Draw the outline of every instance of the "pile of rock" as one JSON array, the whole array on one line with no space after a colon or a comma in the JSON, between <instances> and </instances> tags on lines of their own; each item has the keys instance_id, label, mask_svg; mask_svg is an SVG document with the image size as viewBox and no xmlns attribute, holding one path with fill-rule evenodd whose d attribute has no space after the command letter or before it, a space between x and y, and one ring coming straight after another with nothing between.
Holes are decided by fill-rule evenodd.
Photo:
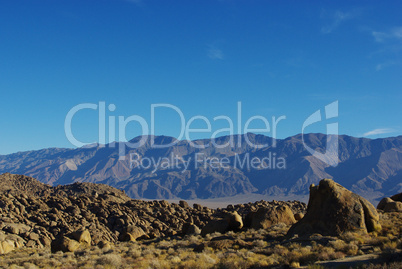
<instances>
[{"instance_id":1,"label":"pile of rock","mask_svg":"<svg viewBox=\"0 0 402 269\"><path fill-rule=\"evenodd\" d=\"M201 233L201 228L204 234L216 230L215 228L208 230L215 223L221 224L217 231L239 230L243 228L243 219L248 214L261 208L286 206L295 213L305 211L305 204L298 202L269 202L263 201L241 205L229 206L224 209L215 210L196 204L192 207L182 200L178 204L160 200L151 201L133 200L128 197L121 191L106 185L86 183L77 183L66 186L51 187L31 178L19 175L3 174L0 178L0 240L0 254L18 247L24 246L40 248L45 247L51 247L53 251L72 251L87 245L97 245L104 246L117 241L129 241L170 236Z\"/></svg>"},{"instance_id":2,"label":"pile of rock","mask_svg":"<svg viewBox=\"0 0 402 269\"><path fill-rule=\"evenodd\" d=\"M203 236L214 232L224 233L228 231L238 231L242 229L266 229L274 225L281 223L288 225L293 225L296 221L295 217L299 216L303 216L306 211L306 204L299 201L289 201L285 202L272 200L271 202L262 200L254 203L231 205L224 209L218 209L214 215L216 218L203 227L201 233Z\"/></svg>"},{"instance_id":3,"label":"pile of rock","mask_svg":"<svg viewBox=\"0 0 402 269\"><path fill-rule=\"evenodd\" d=\"M372 232L381 229L378 212L368 201L329 179L321 180L319 186L310 186L310 198L308 207L299 201L286 202L274 201L270 202L262 201L246 204L230 205L225 208L212 209L195 204L191 207L187 202L171 203L164 200L147 201L130 199L121 191L106 185L86 183L77 183L66 186L51 187L28 177L3 173L0 177L0 255L22 246L39 248L51 247L52 251L74 251L94 244L104 248L117 241L130 241L180 235L198 234L205 235L216 232L222 233L247 229L266 229L277 224L293 225L287 235L319 233L323 235L339 235L348 231ZM402 194L381 200L378 208L385 211L400 211Z\"/></svg>"}]
</instances>

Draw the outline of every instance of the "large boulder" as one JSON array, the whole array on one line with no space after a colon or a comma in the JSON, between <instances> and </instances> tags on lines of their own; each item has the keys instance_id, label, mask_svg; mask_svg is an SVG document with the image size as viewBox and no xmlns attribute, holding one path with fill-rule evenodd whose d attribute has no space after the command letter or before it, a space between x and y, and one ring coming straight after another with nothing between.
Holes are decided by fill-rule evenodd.
<instances>
[{"instance_id":1,"label":"large boulder","mask_svg":"<svg viewBox=\"0 0 402 269\"><path fill-rule=\"evenodd\" d=\"M0 241L0 254L5 254L10 252L14 250L14 246L13 243L7 240L5 241Z\"/></svg>"},{"instance_id":2,"label":"large boulder","mask_svg":"<svg viewBox=\"0 0 402 269\"><path fill-rule=\"evenodd\" d=\"M51 245L51 251L54 252L60 251L65 252L73 252L78 249L86 248L90 246L91 246L91 236L88 230L87 230L83 228L79 229L74 232L62 235L52 241L50 245Z\"/></svg>"},{"instance_id":3,"label":"large boulder","mask_svg":"<svg viewBox=\"0 0 402 269\"><path fill-rule=\"evenodd\" d=\"M228 223L228 230L231 230L236 231L241 229L242 227L243 229L243 223L242 218L238 213L237 211L232 211L234 212L226 212L224 216L225 219Z\"/></svg>"},{"instance_id":4,"label":"large boulder","mask_svg":"<svg viewBox=\"0 0 402 269\"><path fill-rule=\"evenodd\" d=\"M301 220L304 216L304 214L299 212L299 213L294 214L294 217L296 221L297 221Z\"/></svg>"},{"instance_id":5,"label":"large boulder","mask_svg":"<svg viewBox=\"0 0 402 269\"><path fill-rule=\"evenodd\" d=\"M85 245L90 246L91 244L91 236L88 230L84 229L81 229L76 231L71 234L71 237L80 243L84 244Z\"/></svg>"},{"instance_id":6,"label":"large boulder","mask_svg":"<svg viewBox=\"0 0 402 269\"><path fill-rule=\"evenodd\" d=\"M201 229L200 231L199 227L192 223L186 222L185 224L184 222L181 233L184 235L196 235L201 233Z\"/></svg>"},{"instance_id":7,"label":"large boulder","mask_svg":"<svg viewBox=\"0 0 402 269\"><path fill-rule=\"evenodd\" d=\"M276 224L281 223L288 225L294 224L296 221L293 213L289 207L285 205L273 207L263 207L259 208L256 212L250 212L246 218L248 219L250 224L250 228L257 229L266 229Z\"/></svg>"},{"instance_id":8,"label":"large boulder","mask_svg":"<svg viewBox=\"0 0 402 269\"><path fill-rule=\"evenodd\" d=\"M307 212L301 220L292 226L287 235L300 234L307 234L318 233L324 235L330 235L335 236L350 231L354 231L369 232L378 231L382 228L379 223L379 216L374 206L365 199L354 193L348 190L339 184L330 179L322 179L318 186L310 185L310 195Z\"/></svg>"},{"instance_id":9,"label":"large boulder","mask_svg":"<svg viewBox=\"0 0 402 269\"><path fill-rule=\"evenodd\" d=\"M65 252L73 252L80 248L81 244L77 241L73 239L64 236L52 241L51 246L51 251L54 252L60 251Z\"/></svg>"},{"instance_id":10,"label":"large boulder","mask_svg":"<svg viewBox=\"0 0 402 269\"><path fill-rule=\"evenodd\" d=\"M125 231L120 235L119 240L127 242L128 241L135 241L140 238L146 235L142 228L134 225L129 225L131 226L126 227Z\"/></svg>"},{"instance_id":11,"label":"large boulder","mask_svg":"<svg viewBox=\"0 0 402 269\"><path fill-rule=\"evenodd\" d=\"M186 201L182 200L179 201L179 206L185 209L191 208L190 207Z\"/></svg>"},{"instance_id":12,"label":"large boulder","mask_svg":"<svg viewBox=\"0 0 402 269\"><path fill-rule=\"evenodd\" d=\"M216 232L223 233L230 231L238 231L243 228L243 224L242 217L235 211L231 212L225 212L224 211L223 218L221 218L209 221L202 229L201 231L201 235L204 236L208 234Z\"/></svg>"},{"instance_id":13,"label":"large boulder","mask_svg":"<svg viewBox=\"0 0 402 269\"><path fill-rule=\"evenodd\" d=\"M12 251L17 248L19 248L24 246L26 242L24 239L17 235L13 234L5 234L4 232L0 231L0 254L4 254Z\"/></svg>"},{"instance_id":14,"label":"large boulder","mask_svg":"<svg viewBox=\"0 0 402 269\"><path fill-rule=\"evenodd\" d=\"M397 194L389 198L387 197L382 199L377 206L377 209L382 210L386 212L402 212L402 193L398 194Z\"/></svg>"},{"instance_id":15,"label":"large boulder","mask_svg":"<svg viewBox=\"0 0 402 269\"><path fill-rule=\"evenodd\" d=\"M27 225L20 223L2 223L0 226L4 226L2 228L2 230L12 234L19 235L27 233L31 230L31 227Z\"/></svg>"}]
</instances>

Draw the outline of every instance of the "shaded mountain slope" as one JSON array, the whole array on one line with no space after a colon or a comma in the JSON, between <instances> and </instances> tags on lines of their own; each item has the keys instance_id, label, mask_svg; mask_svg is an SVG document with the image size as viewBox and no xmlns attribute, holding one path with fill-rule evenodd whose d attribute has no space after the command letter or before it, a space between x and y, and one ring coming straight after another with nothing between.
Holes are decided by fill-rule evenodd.
<instances>
[{"instance_id":1,"label":"shaded mountain slope","mask_svg":"<svg viewBox=\"0 0 402 269\"><path fill-rule=\"evenodd\" d=\"M6 172L23 174L34 177L42 182L52 185L62 185L78 182L102 183L124 190L132 198L194 199L198 198L205 199L232 196L240 194L256 193L268 195L308 194L308 187L323 178L333 178L347 188L371 200L402 191L402 136L378 139L357 138L343 135L339 137L339 164L335 168L312 156L305 148L301 134L284 139L275 140L264 135L246 134L248 135L223 136L215 140L205 139L193 141L178 141L174 138L163 136L153 137L156 145L165 145L175 143L172 147L156 148L151 145L151 136L134 138L130 143L136 143L142 138L147 139L143 146L135 149L127 148L125 160L119 160L119 148L123 143L114 143L101 147L70 149L45 149L0 156L0 173ZM315 150L324 153L326 148L327 134L304 134L304 143ZM168 166L163 167L154 165L135 167L130 159L130 154L139 158L153 160L168 160ZM227 159L230 164L224 167L214 167L209 162L206 166L201 160L213 158L218 160ZM253 158L265 159L265 169L248 167ZM278 167L279 158L285 159L284 166ZM255 146L250 146L246 141L251 141Z\"/></svg>"}]
</instances>

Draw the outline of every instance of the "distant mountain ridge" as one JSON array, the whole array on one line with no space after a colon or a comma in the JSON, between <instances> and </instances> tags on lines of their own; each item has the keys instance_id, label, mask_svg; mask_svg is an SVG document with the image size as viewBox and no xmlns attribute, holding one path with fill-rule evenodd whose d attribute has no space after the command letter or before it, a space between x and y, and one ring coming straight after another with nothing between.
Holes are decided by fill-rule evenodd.
<instances>
[{"instance_id":1,"label":"distant mountain ridge","mask_svg":"<svg viewBox=\"0 0 402 269\"><path fill-rule=\"evenodd\" d=\"M157 145L176 143L175 145L165 148L153 148L149 138L144 145L136 149L127 149L125 160L119 160L119 143L88 148L66 149L54 148L23 152L0 156L0 173L22 174L36 178L44 183L52 185L68 184L79 182L103 183L124 190L131 198L166 199L205 199L255 193L266 195L307 195L311 183L317 184L321 178L331 178L347 188L371 200L402 192L402 136L377 139L357 138L344 135L339 136L339 164L335 168L312 156L304 147L301 134L283 139L273 139L267 136L250 134L245 135L225 136L217 138L214 143L222 146L233 138L233 146L215 147L210 139L204 139L192 141L178 141L173 137L159 136L153 137ZM267 160L269 156L277 161L283 158L286 167L249 169L247 166L233 165L237 162L249 162L254 158ZM317 151L325 152L327 134L304 134L304 142ZM215 167L200 165L195 161L197 156L204 158L229 161L227 167ZM141 160L165 160L165 166L157 166L152 164L148 167L133 167L132 155ZM247 140L257 145L267 145L258 147L248 145ZM200 146L210 145L204 148L196 148L189 143ZM137 137L129 142L137 142L143 137ZM183 169L185 164L189 164L187 169ZM173 165L179 163L180 167ZM265 168L269 165L266 161Z\"/></svg>"}]
</instances>

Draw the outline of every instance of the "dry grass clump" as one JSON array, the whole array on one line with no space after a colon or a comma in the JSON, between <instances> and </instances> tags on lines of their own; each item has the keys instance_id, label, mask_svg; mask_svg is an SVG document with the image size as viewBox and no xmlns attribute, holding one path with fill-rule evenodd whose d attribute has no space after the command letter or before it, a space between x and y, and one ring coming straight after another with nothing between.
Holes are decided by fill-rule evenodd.
<instances>
[{"instance_id":1,"label":"dry grass clump","mask_svg":"<svg viewBox=\"0 0 402 269\"><path fill-rule=\"evenodd\" d=\"M358 254L359 248L359 242L355 240L356 241L352 241L346 242L340 239L336 239L338 240L331 241L329 242L329 246L333 248L336 252L340 252L345 254L348 256L354 256Z\"/></svg>"},{"instance_id":2,"label":"dry grass clump","mask_svg":"<svg viewBox=\"0 0 402 269\"><path fill-rule=\"evenodd\" d=\"M97 264L103 265L105 267L103 268L108 268L110 265L110 268L119 268L122 262L122 258L120 255L114 254L106 254L97 259Z\"/></svg>"}]
</instances>

